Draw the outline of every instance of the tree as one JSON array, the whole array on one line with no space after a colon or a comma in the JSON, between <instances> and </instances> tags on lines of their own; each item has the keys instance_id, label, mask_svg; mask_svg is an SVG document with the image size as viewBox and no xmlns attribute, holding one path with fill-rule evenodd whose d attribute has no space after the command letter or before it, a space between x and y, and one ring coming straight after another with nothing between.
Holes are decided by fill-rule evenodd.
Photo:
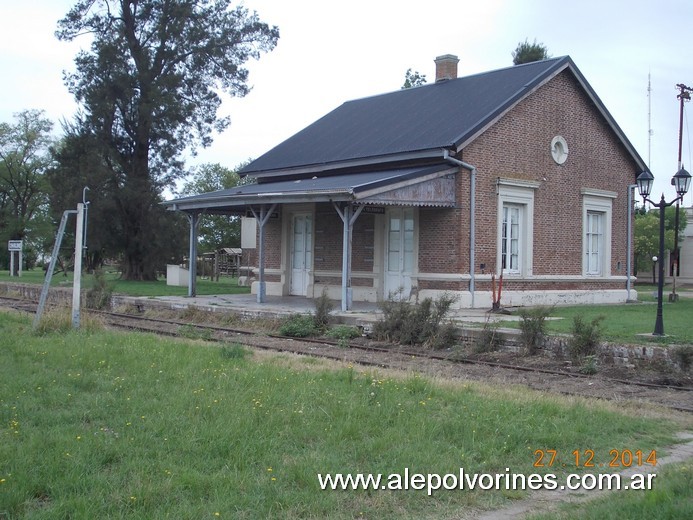
<instances>
[{"instance_id":1,"label":"tree","mask_svg":"<svg viewBox=\"0 0 693 520\"><path fill-rule=\"evenodd\" d=\"M676 207L677 206L673 205L665 208L665 229L674 231L676 227ZM683 231L686 229L687 221L684 209L679 209L679 224L678 228L679 234L679 244L683 238ZM653 210L652 211L659 215L659 210Z\"/></svg>"},{"instance_id":2,"label":"tree","mask_svg":"<svg viewBox=\"0 0 693 520\"><path fill-rule=\"evenodd\" d=\"M241 242L240 233L241 222L239 216L207 215L202 214L198 234L200 242L200 251L205 252L215 251L223 247L240 247ZM248 183L247 177L242 180L236 172L242 168L245 164L238 165L234 171L217 164L204 164L197 167L193 174L193 178L185 183L181 191L182 196L201 194L230 188Z\"/></svg>"},{"instance_id":3,"label":"tree","mask_svg":"<svg viewBox=\"0 0 693 520\"><path fill-rule=\"evenodd\" d=\"M112 195L115 189L113 176L105 160L99 152L97 137L89 132L82 123L64 123L63 130L65 135L52 149L55 165L47 171L47 179L50 186L50 199L51 217L55 228L65 209L74 209L85 195L88 202L86 249L84 266L90 272L101 266L105 260L119 260L126 246L121 220L113 217L118 214L118 207ZM150 222L157 229L153 237L151 260L158 271L164 271L166 263L180 263L186 250L187 233L179 231L186 228L185 218L177 213L165 211L159 203L151 209ZM73 226L69 226L62 247L69 255L74 249Z\"/></svg>"},{"instance_id":4,"label":"tree","mask_svg":"<svg viewBox=\"0 0 693 520\"><path fill-rule=\"evenodd\" d=\"M29 229L33 227L34 231L45 232L45 228L38 223L39 217L45 213L47 201L47 184L45 180L45 173L51 162L49 150L51 139L52 122L44 117L44 112L37 110L26 110L14 115L18 121L14 124L0 123L0 236L5 244L8 239L24 240ZM33 236L25 247L30 244L35 247L37 236Z\"/></svg>"},{"instance_id":5,"label":"tree","mask_svg":"<svg viewBox=\"0 0 693 520\"><path fill-rule=\"evenodd\" d=\"M113 215L121 234L124 278L132 280L155 279L158 253L155 248L161 220L158 210L161 192L183 174L182 152L210 145L214 131L221 131L229 125L229 119L216 117L221 101L219 90L234 96L243 96L248 93L248 71L242 66L250 59L258 59L261 52L273 49L278 39L278 29L261 22L257 15L240 6L232 9L229 0L80 0L59 23L56 35L61 40L69 41L88 33L92 40L90 51L81 51L75 59L76 73L66 75L66 85L84 109L83 116L76 121L86 133L94 136L94 147L109 177L106 183L114 209Z\"/></svg>"},{"instance_id":6,"label":"tree","mask_svg":"<svg viewBox=\"0 0 693 520\"><path fill-rule=\"evenodd\" d=\"M73 123L65 122L63 125L64 137L51 149L56 163L46 174L50 187L50 197L51 217L56 227L65 210L74 210L84 197L89 201L87 216L86 256L85 267L90 272L103 263L104 258L116 258L122 246L121 234L117 228L119 220L112 217L118 212L111 194L112 190L110 173L99 152L99 143L95 136L87 131L86 127L80 122ZM74 249L74 225L66 227L66 233L62 246L63 250L69 255Z\"/></svg>"},{"instance_id":7,"label":"tree","mask_svg":"<svg viewBox=\"0 0 693 520\"><path fill-rule=\"evenodd\" d=\"M659 209L654 208L647 212L638 211L635 215L634 232L634 241L635 273L652 270L652 281L656 284L655 273L655 265L651 259L655 256L659 256ZM665 226L664 249L670 251L674 249L675 217L676 208L672 206L665 209ZM686 225L686 218L680 218L679 225L679 231L680 237Z\"/></svg>"},{"instance_id":8,"label":"tree","mask_svg":"<svg viewBox=\"0 0 693 520\"><path fill-rule=\"evenodd\" d=\"M532 62L545 60L550 58L547 47L541 43L537 43L536 39L530 44L527 39L523 42L520 42L516 48L511 54L513 58L513 65L518 65Z\"/></svg>"},{"instance_id":9,"label":"tree","mask_svg":"<svg viewBox=\"0 0 693 520\"><path fill-rule=\"evenodd\" d=\"M401 89L407 89L419 86L426 84L426 75L421 74L417 71L413 71L410 67L405 74L405 81Z\"/></svg>"}]
</instances>

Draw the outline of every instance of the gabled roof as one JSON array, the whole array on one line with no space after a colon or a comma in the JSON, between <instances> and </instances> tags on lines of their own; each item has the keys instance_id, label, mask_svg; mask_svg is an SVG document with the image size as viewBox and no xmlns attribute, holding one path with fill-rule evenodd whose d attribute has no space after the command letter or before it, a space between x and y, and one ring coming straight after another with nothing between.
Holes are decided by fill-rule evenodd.
<instances>
[{"instance_id":1,"label":"gabled roof","mask_svg":"<svg viewBox=\"0 0 693 520\"><path fill-rule=\"evenodd\" d=\"M636 161L645 167L644 163L571 59L567 56L545 60L346 102L342 105L253 161L239 172L243 175L251 175L259 178L307 174L347 168L380 165L420 159L440 158L442 149L458 151L529 94L566 69L570 70Z\"/></svg>"},{"instance_id":2,"label":"gabled roof","mask_svg":"<svg viewBox=\"0 0 693 520\"><path fill-rule=\"evenodd\" d=\"M243 212L245 207L258 204L330 201L345 201L361 204L406 204L447 206L454 205L453 187L447 185L450 174L459 169L445 159L460 151L527 96L567 69L573 75L640 169L647 169L645 164L601 101L569 57L559 57L347 102L253 161L238 173L258 178L258 183L164 202L168 209L193 212L228 213Z\"/></svg>"}]
</instances>

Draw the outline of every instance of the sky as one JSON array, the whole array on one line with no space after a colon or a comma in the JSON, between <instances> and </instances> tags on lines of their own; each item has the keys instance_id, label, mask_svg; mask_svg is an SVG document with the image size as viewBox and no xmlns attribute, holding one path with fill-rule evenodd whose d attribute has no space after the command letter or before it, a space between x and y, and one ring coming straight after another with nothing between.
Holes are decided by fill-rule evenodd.
<instances>
[{"instance_id":1,"label":"sky","mask_svg":"<svg viewBox=\"0 0 693 520\"><path fill-rule=\"evenodd\" d=\"M259 156L346 101L400 89L408 68L425 75L429 83L435 80L434 57L447 53L459 56L459 77L513 65L511 53L524 40L544 44L552 57L570 56L655 176L654 199L664 193L669 200L675 196L669 181L678 168L679 118L680 107L676 85L681 83L693 87L693 53L690 32L693 21L693 3L689 0L583 0L579 2L548 0L398 0L355 0L335 2L323 0L243 0L243 4L265 22L279 27L280 38L276 49L247 64L252 91L243 98L225 97L220 113L231 117L231 127L215 138L213 146L188 159L188 166L214 162L230 168ZM28 109L40 109L55 123L55 135L60 136L60 121L71 120L78 108L63 82L63 71L73 71L75 54L86 41L60 42L53 36L58 22L76 1L72 0L0 0L0 122L12 122L15 113ZM685 104L682 161L687 170L693 172L693 145L690 101ZM693 192L685 197L685 206L693 206Z\"/></svg>"}]
</instances>

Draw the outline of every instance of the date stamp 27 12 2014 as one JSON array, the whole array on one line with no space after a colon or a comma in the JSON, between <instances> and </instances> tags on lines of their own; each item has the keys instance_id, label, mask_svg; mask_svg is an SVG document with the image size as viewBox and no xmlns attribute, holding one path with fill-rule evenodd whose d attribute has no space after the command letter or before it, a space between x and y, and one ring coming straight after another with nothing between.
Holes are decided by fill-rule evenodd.
<instances>
[{"instance_id":1,"label":"date stamp 27 12 2014","mask_svg":"<svg viewBox=\"0 0 693 520\"><path fill-rule=\"evenodd\" d=\"M591 449L578 450L578 449L571 451L569 457L563 457L556 449L536 449L534 452L534 461L533 466L537 468L546 467L562 467L585 468L607 467L610 468L627 468L635 466L656 466L657 462L657 457L656 450L649 451L624 449L613 449L608 451L608 456L601 461L599 459L595 460L595 451Z\"/></svg>"}]
</instances>

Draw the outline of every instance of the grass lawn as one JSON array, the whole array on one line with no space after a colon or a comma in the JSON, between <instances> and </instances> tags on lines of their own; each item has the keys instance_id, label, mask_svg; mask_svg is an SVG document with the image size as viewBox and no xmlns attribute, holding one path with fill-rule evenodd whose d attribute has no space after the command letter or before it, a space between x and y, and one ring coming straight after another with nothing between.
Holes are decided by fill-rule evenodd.
<instances>
[{"instance_id":1,"label":"grass lawn","mask_svg":"<svg viewBox=\"0 0 693 520\"><path fill-rule=\"evenodd\" d=\"M548 331L559 333L569 333L572 328L574 317L580 315L588 322L600 316L604 316L603 327L604 333L603 338L608 341L632 343L641 342L653 342L652 338L641 338L637 334L651 334L654 330L656 315L656 303L649 302L645 299L641 303L617 305L561 307L554 310L552 316L565 318L561 320L553 320L548 323ZM693 329L690 325L693 314L693 298L681 298L677 303L664 302L663 309L664 330L667 336L657 341L663 343L693 344Z\"/></svg>"},{"instance_id":2,"label":"grass lawn","mask_svg":"<svg viewBox=\"0 0 693 520\"><path fill-rule=\"evenodd\" d=\"M654 329L657 309L656 297L651 294L656 290L656 286L638 286L639 299L638 303L602 305L587 305L561 306L553 308L550 317L563 319L546 321L548 333L571 333L574 317L581 316L587 323L601 316L605 319L601 323L604 340L629 344L642 344L655 342L663 344L693 344L693 329L690 325L693 314L693 297L680 296L679 301L674 303L668 301L669 288L664 292L663 309L663 320L666 337L657 339L645 336L651 334ZM499 325L510 328L519 328L519 321L503 321Z\"/></svg>"},{"instance_id":3,"label":"grass lawn","mask_svg":"<svg viewBox=\"0 0 693 520\"><path fill-rule=\"evenodd\" d=\"M461 467L468 473L565 473L577 471L570 464L573 450L594 450L596 463L608 463L610 449L658 450L672 442L674 433L692 426L690 418L643 406L604 403L542 394L518 388L432 380L412 374L361 370L344 364L281 354L252 352L239 346L226 346L107 331L32 334L29 318L13 313L0 314L0 518L195 518L257 519L262 518L457 518L473 509L496 507L525 495L519 491L439 490L429 497L425 490L321 491L317 477L318 473L417 473L458 474ZM555 468L534 468L538 449L558 451ZM674 492L693 516L691 486ZM669 478L676 482L685 477L673 472Z\"/></svg>"},{"instance_id":4,"label":"grass lawn","mask_svg":"<svg viewBox=\"0 0 693 520\"><path fill-rule=\"evenodd\" d=\"M187 287L167 286L165 277L153 282L140 282L121 280L118 273L108 272L105 277L115 293L124 294L132 296L187 296ZM225 277L220 277L220 281L216 282L209 279L202 279L198 277L197 284L197 295L227 294L250 294L250 288L238 286L237 278ZM39 269L23 271L21 277L9 277L9 271L0 271L0 281L34 284L43 284L45 277L45 273ZM63 285L71 287L73 282L73 273L69 272L66 277L62 272L54 274L51 281L51 286L59 286ZM88 289L93 285L94 277L89 274L84 274L81 282L83 288Z\"/></svg>"}]
</instances>

